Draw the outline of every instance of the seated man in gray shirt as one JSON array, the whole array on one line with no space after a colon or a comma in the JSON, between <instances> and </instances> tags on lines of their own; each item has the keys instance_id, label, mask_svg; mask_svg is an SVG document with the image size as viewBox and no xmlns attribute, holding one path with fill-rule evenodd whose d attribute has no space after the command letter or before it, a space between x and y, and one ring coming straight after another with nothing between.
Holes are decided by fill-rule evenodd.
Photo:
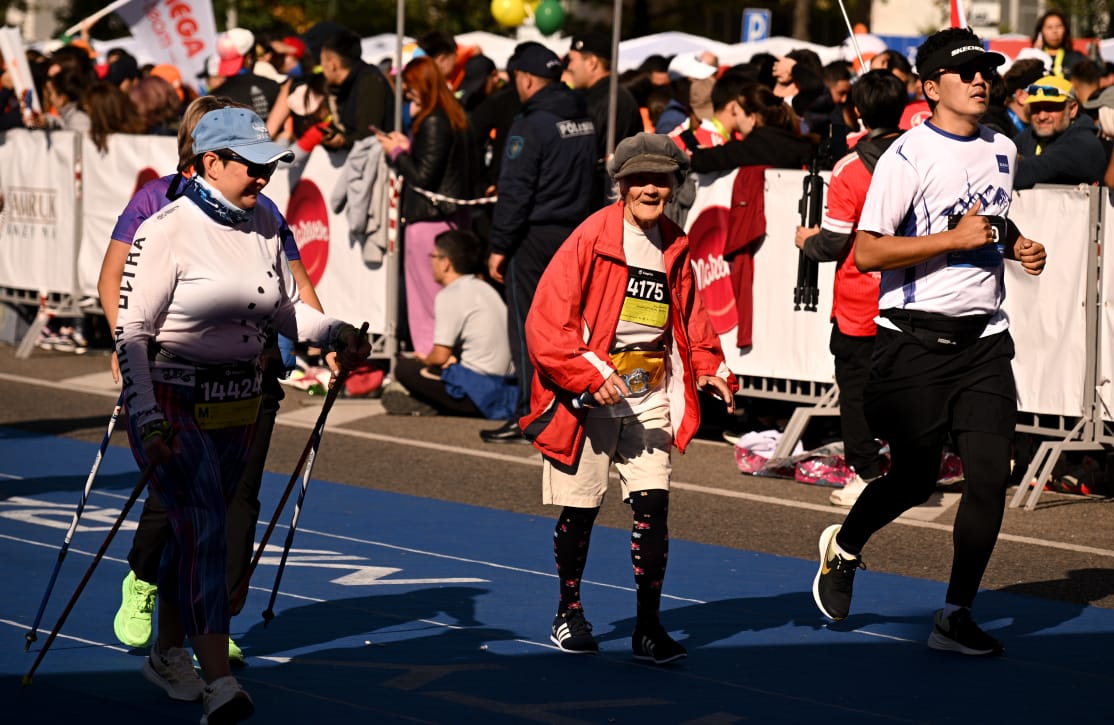
<instances>
[{"instance_id":1,"label":"seated man in gray shirt","mask_svg":"<svg viewBox=\"0 0 1114 725\"><path fill-rule=\"evenodd\" d=\"M1089 116L1079 113L1079 105L1070 82L1056 76L1047 76L1030 85L1025 103L1030 110L1030 127L1021 132L1014 140L1018 150L1017 170L1014 182L1014 189L1028 189L1039 183L1054 184L1092 184L1101 181L1105 172L1107 155L1097 135L1097 128Z\"/></svg>"},{"instance_id":2,"label":"seated man in gray shirt","mask_svg":"<svg viewBox=\"0 0 1114 725\"><path fill-rule=\"evenodd\" d=\"M431 415L439 413L482 416L489 419L505 420L513 415L517 399L517 385L509 346L506 307L496 290L479 276L484 269L485 253L482 242L471 232L450 229L435 238L431 261L435 280L444 287L436 296L434 306L434 344L431 351L397 358L394 375L397 384L387 385L381 400L387 412L394 415Z\"/></svg>"}]
</instances>

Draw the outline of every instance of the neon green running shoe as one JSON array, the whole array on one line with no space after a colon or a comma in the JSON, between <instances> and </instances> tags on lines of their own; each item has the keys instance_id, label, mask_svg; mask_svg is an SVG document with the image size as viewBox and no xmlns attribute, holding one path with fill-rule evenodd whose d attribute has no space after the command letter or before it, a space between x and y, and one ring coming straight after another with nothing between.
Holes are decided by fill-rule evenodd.
<instances>
[{"instance_id":1,"label":"neon green running shoe","mask_svg":"<svg viewBox=\"0 0 1114 725\"><path fill-rule=\"evenodd\" d=\"M237 666L241 667L246 665L245 657L240 647L229 636L228 645L228 654L229 664L232 666Z\"/></svg>"},{"instance_id":2,"label":"neon green running shoe","mask_svg":"<svg viewBox=\"0 0 1114 725\"><path fill-rule=\"evenodd\" d=\"M240 647L229 636L228 645L228 658L230 666L239 667L243 667L247 664L243 653ZM196 653L193 656L193 661L199 663Z\"/></svg>"},{"instance_id":3,"label":"neon green running shoe","mask_svg":"<svg viewBox=\"0 0 1114 725\"><path fill-rule=\"evenodd\" d=\"M155 605L157 593L157 586L138 580L133 572L129 571L122 585L122 603L115 617L114 624L115 635L121 643L130 647L144 647L150 642L152 634L152 615Z\"/></svg>"}]
</instances>

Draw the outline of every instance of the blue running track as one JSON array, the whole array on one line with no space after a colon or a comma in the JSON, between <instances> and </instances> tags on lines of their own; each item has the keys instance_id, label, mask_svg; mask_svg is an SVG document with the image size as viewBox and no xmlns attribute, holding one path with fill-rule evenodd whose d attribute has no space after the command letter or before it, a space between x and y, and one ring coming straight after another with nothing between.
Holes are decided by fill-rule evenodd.
<instances>
[{"instance_id":1,"label":"blue running track","mask_svg":"<svg viewBox=\"0 0 1114 725\"><path fill-rule=\"evenodd\" d=\"M547 640L557 591L551 556L551 519L313 481L272 623L264 629L259 613L265 608L286 529L280 525L259 570L245 612L233 620L233 635L250 663L236 674L255 699L257 723L701 723L1112 723L1114 611L988 591L978 600L979 621L1007 644L1007 656L990 661L934 652L925 646L933 611L943 599L943 583L866 571L859 574L853 616L838 625L826 624L811 601L813 562L674 540L666 586L664 623L691 655L679 666L660 668L636 662L629 656L634 599L626 531L598 528L582 594L602 650L599 656L569 656L555 650ZM24 643L96 450L92 444L0 428L0 678L4 723L198 723L200 705L170 701L138 673L145 653L118 645L112 627L132 531L122 530L29 687L19 684L137 479L136 466L125 449L110 448L31 653L24 652ZM285 476L267 474L263 518L273 513Z\"/></svg>"}]
</instances>

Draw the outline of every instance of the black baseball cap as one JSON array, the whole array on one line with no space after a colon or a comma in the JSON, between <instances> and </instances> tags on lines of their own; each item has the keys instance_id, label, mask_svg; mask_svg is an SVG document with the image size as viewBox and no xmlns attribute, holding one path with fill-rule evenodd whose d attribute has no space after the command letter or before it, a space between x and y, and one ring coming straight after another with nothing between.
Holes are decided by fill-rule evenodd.
<instances>
[{"instance_id":1,"label":"black baseball cap","mask_svg":"<svg viewBox=\"0 0 1114 725\"><path fill-rule=\"evenodd\" d=\"M601 32L585 32L574 36L569 49L582 53L595 55L605 60L611 60L612 52L611 35Z\"/></svg>"},{"instance_id":2,"label":"black baseball cap","mask_svg":"<svg viewBox=\"0 0 1114 725\"><path fill-rule=\"evenodd\" d=\"M119 85L127 80L139 79L141 75L137 61L134 57L125 51L121 51L117 58L108 66L105 78L106 81L114 85Z\"/></svg>"},{"instance_id":3,"label":"black baseball cap","mask_svg":"<svg viewBox=\"0 0 1114 725\"><path fill-rule=\"evenodd\" d=\"M966 37L958 37L952 42L938 49L926 58L918 65L917 74L923 79L929 79L942 70L955 68L972 64L976 64L989 70L996 69L1006 61L1005 57L999 53L985 50L973 34Z\"/></svg>"},{"instance_id":4,"label":"black baseball cap","mask_svg":"<svg viewBox=\"0 0 1114 725\"><path fill-rule=\"evenodd\" d=\"M522 71L545 79L556 80L560 78L564 69L560 58L551 50L540 43L532 41L528 41L518 45L508 62L507 71Z\"/></svg>"}]
</instances>

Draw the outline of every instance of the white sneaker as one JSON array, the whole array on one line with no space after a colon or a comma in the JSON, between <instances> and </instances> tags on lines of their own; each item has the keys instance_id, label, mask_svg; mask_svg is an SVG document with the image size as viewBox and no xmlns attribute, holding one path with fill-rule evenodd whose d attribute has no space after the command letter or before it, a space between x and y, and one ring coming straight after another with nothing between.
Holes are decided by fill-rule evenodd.
<instances>
[{"instance_id":1,"label":"white sneaker","mask_svg":"<svg viewBox=\"0 0 1114 725\"><path fill-rule=\"evenodd\" d=\"M229 675L215 680L204 688L203 701L203 714L200 725L233 725L251 717L254 712L254 704L251 698L234 677Z\"/></svg>"},{"instance_id":2,"label":"white sneaker","mask_svg":"<svg viewBox=\"0 0 1114 725\"><path fill-rule=\"evenodd\" d=\"M193 666L189 653L181 648L170 648L166 654L158 652L156 643L143 665L142 674L147 680L163 689L171 699L183 701L196 701L202 697L204 683Z\"/></svg>"},{"instance_id":3,"label":"white sneaker","mask_svg":"<svg viewBox=\"0 0 1114 725\"><path fill-rule=\"evenodd\" d=\"M836 506L845 507L849 507L853 506L868 484L857 473L844 487L834 490L829 497L830 503Z\"/></svg>"}]
</instances>

